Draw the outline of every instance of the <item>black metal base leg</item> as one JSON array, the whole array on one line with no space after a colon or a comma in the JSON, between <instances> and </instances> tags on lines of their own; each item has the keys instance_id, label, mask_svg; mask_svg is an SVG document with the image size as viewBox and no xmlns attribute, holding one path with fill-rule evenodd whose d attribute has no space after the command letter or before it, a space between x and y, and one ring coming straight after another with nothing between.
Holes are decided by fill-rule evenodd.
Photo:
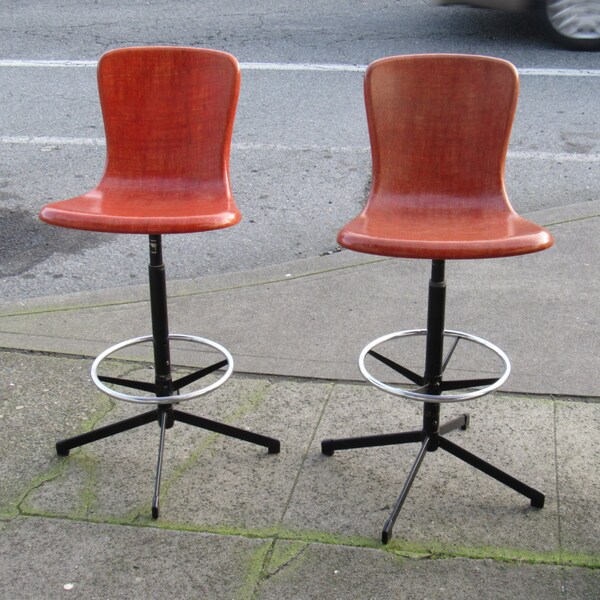
<instances>
[{"instance_id":1,"label":"black metal base leg","mask_svg":"<svg viewBox=\"0 0 600 600\"><path fill-rule=\"evenodd\" d=\"M444 435L458 429L464 430L468 429L469 425L470 419L468 414L464 414L443 424L439 428L439 434Z\"/></svg>"},{"instance_id":2,"label":"black metal base leg","mask_svg":"<svg viewBox=\"0 0 600 600\"><path fill-rule=\"evenodd\" d=\"M399 496L390 515L384 525L381 538L383 544L387 544L392 537L393 527L400 511L410 490L426 454L430 440L430 437L425 437L420 450L413 464Z\"/></svg>"},{"instance_id":3,"label":"black metal base leg","mask_svg":"<svg viewBox=\"0 0 600 600\"><path fill-rule=\"evenodd\" d=\"M335 450L364 448L400 444L421 442L423 439L423 434L421 430L415 431L359 437L334 439L327 439L322 441L321 445L322 453L328 456L332 456Z\"/></svg>"},{"instance_id":4,"label":"black metal base leg","mask_svg":"<svg viewBox=\"0 0 600 600\"><path fill-rule=\"evenodd\" d=\"M158 455L153 499L152 506L152 519L158 519L159 515L159 510L160 488L162 469L164 448L168 417L167 412L161 411L159 415L160 425L160 434Z\"/></svg>"},{"instance_id":5,"label":"black metal base leg","mask_svg":"<svg viewBox=\"0 0 600 600\"><path fill-rule=\"evenodd\" d=\"M487 462L444 438L440 438L439 443L440 447L470 465L474 467L521 494L530 499L532 507L543 508L545 500L545 495L537 490L527 485Z\"/></svg>"},{"instance_id":6,"label":"black metal base leg","mask_svg":"<svg viewBox=\"0 0 600 600\"><path fill-rule=\"evenodd\" d=\"M173 415L175 420L194 426L235 438L268 448L269 454L275 454L280 452L280 441L276 439L265 436L211 420L179 410L174 410Z\"/></svg>"},{"instance_id":7,"label":"black metal base leg","mask_svg":"<svg viewBox=\"0 0 600 600\"><path fill-rule=\"evenodd\" d=\"M68 456L71 449L96 441L124 432L149 423L157 419L158 411L155 409L136 416L113 423L73 437L58 441L56 444L56 451L59 456Z\"/></svg>"}]
</instances>

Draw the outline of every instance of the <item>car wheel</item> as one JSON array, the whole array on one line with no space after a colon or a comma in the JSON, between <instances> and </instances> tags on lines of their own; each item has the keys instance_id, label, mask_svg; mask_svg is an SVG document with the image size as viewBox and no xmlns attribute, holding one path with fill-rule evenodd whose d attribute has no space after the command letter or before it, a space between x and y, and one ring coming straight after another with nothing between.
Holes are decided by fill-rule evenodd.
<instances>
[{"instance_id":1,"label":"car wheel","mask_svg":"<svg viewBox=\"0 0 600 600\"><path fill-rule=\"evenodd\" d=\"M600 0L540 0L537 4L537 13L542 25L554 40L571 49L584 50L600 50Z\"/></svg>"}]
</instances>

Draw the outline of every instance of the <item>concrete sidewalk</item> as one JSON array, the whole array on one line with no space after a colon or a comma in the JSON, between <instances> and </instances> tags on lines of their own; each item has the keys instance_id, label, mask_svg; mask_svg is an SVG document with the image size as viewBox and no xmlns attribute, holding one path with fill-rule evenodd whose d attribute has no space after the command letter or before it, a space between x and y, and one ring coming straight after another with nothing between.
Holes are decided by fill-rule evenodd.
<instances>
[{"instance_id":1,"label":"concrete sidewalk","mask_svg":"<svg viewBox=\"0 0 600 600\"><path fill-rule=\"evenodd\" d=\"M533 510L526 499L442 451L428 455L397 522L391 544L379 543L381 530L418 450L415 444L320 454L321 439L416 429L420 426L422 405L388 395L363 383L355 363L365 343L388 332L424 326L429 267L426 262L391 260L346 252L255 271L169 284L171 331L207 337L227 346L237 363L234 377L214 393L185 404L181 409L281 439L282 453L270 456L263 449L178 423L167 432L160 518L153 522L150 513L159 430L153 424L84 447L61 459L54 454L55 440L140 412L138 407L113 401L98 392L89 379L90 358L115 342L150 332L146 286L30 301L0 307L0 453L0 596L8 598L341 598L600 598L600 417L598 359L598 279L594 272L600 234L600 201L529 215L552 229L557 244L551 251L512 259L448 264L447 328L477 334L498 344L511 358L514 373L500 392L472 402L442 406L446 419L469 411L471 428L450 434L449 438L546 493L546 507ZM148 373L147 353L135 349L110 362L111 371L129 376ZM206 352L176 344L173 361L181 371L207 362Z\"/></svg>"}]
</instances>

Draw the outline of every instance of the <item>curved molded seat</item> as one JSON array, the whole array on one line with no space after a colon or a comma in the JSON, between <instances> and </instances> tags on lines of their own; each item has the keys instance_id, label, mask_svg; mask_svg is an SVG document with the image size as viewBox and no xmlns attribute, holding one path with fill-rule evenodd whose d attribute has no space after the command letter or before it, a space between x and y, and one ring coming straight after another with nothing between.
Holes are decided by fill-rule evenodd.
<instances>
[{"instance_id":1,"label":"curved molded seat","mask_svg":"<svg viewBox=\"0 0 600 600\"><path fill-rule=\"evenodd\" d=\"M417 55L381 59L369 65L365 80L365 98L371 145L373 169L372 187L365 209L339 232L338 241L341 246L360 252L397 257L431 259L435 260L489 258L518 255L539 251L551 246L553 241L549 232L516 214L507 197L504 185L505 158L518 97L518 75L513 65L500 59L461 55Z\"/></svg>"},{"instance_id":2,"label":"curved molded seat","mask_svg":"<svg viewBox=\"0 0 600 600\"><path fill-rule=\"evenodd\" d=\"M103 55L98 64L98 84L106 135L107 153L105 172L99 184L90 192L74 198L45 205L39 217L47 223L77 229L119 233L157 234L194 232L224 228L236 224L242 218L234 202L229 181L229 153L240 83L239 65L234 57L224 52L196 48L170 47L143 47L113 50Z\"/></svg>"}]
</instances>

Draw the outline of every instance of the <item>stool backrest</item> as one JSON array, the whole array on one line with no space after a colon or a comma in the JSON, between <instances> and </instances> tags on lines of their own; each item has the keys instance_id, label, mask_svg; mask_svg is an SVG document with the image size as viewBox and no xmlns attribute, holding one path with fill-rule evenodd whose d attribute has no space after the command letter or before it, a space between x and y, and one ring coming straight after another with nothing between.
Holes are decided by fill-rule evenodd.
<instances>
[{"instance_id":1,"label":"stool backrest","mask_svg":"<svg viewBox=\"0 0 600 600\"><path fill-rule=\"evenodd\" d=\"M235 114L240 85L240 70L236 59L227 53L205 49L178 47L142 47L119 49L105 53L98 64L98 84L107 144L107 153L105 173L99 189L105 186L130 186L139 192L146 187L172 189L174 180L185 187L187 183L197 186L200 182L217 189L225 187L229 194L229 155Z\"/></svg>"},{"instance_id":2,"label":"stool backrest","mask_svg":"<svg viewBox=\"0 0 600 600\"><path fill-rule=\"evenodd\" d=\"M505 158L518 97L518 78L516 70L510 63L499 59L461 55L417 55L385 58L372 63L367 70L365 81L365 97L373 161L373 183L369 203L399 195L407 203L432 202L470 208L483 202L509 207L503 184Z\"/></svg>"}]
</instances>

